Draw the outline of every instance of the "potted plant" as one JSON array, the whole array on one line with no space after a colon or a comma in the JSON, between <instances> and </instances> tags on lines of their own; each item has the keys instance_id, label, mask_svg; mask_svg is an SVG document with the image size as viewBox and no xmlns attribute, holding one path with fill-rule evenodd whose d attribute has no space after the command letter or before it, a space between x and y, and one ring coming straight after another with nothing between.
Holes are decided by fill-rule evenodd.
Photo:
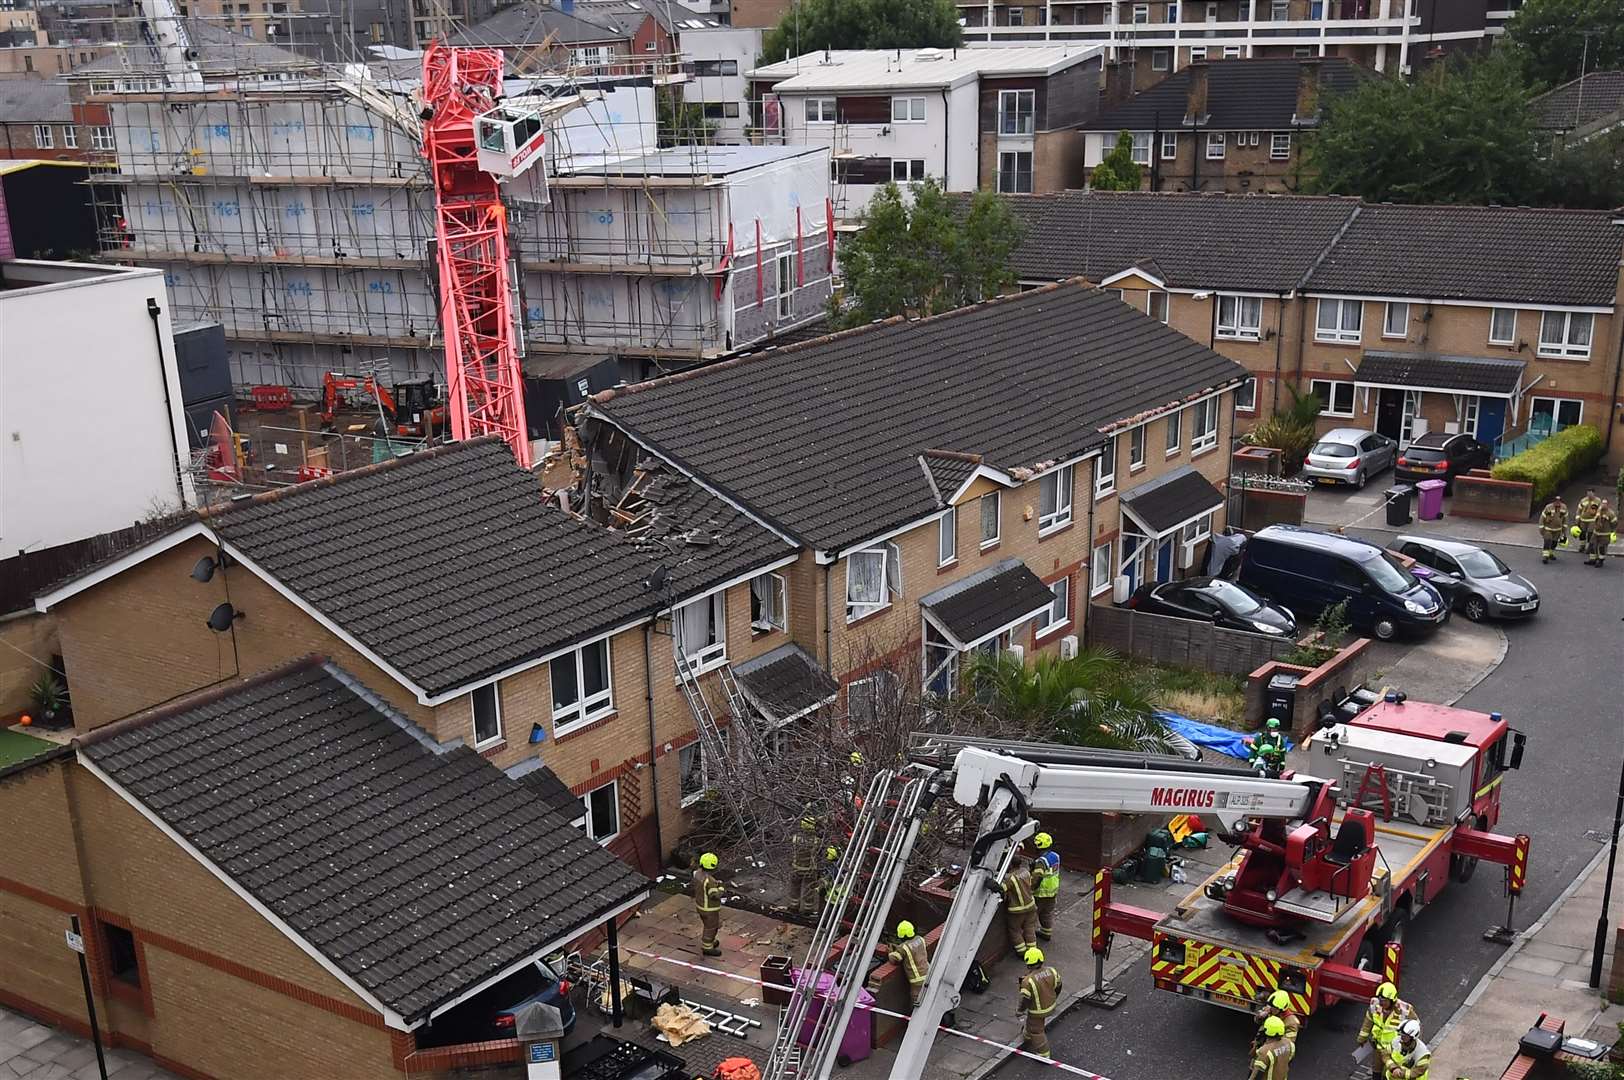
<instances>
[{"instance_id":1,"label":"potted plant","mask_svg":"<svg viewBox=\"0 0 1624 1080\"><path fill-rule=\"evenodd\" d=\"M40 676L30 688L30 694L38 720L44 726L63 726L72 718L67 689L52 673L46 672Z\"/></svg>"}]
</instances>

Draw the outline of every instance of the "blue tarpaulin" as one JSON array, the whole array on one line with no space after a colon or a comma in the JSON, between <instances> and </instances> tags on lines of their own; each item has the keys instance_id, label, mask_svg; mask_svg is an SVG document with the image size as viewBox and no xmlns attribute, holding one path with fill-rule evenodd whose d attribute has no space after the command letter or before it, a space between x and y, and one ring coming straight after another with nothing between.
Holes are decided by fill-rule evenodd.
<instances>
[{"instance_id":1,"label":"blue tarpaulin","mask_svg":"<svg viewBox=\"0 0 1624 1080\"><path fill-rule=\"evenodd\" d=\"M1197 745L1244 760L1249 757L1249 748L1245 741L1250 735L1223 727L1194 720L1176 713L1160 710L1154 713L1170 730L1185 737ZM1286 743L1288 750L1295 747L1288 737Z\"/></svg>"}]
</instances>

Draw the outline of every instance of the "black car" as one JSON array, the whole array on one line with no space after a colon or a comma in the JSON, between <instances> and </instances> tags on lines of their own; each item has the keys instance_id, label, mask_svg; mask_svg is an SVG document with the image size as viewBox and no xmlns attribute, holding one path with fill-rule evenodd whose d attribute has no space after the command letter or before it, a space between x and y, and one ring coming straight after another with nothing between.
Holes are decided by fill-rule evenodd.
<instances>
[{"instance_id":1,"label":"black car","mask_svg":"<svg viewBox=\"0 0 1624 1080\"><path fill-rule=\"evenodd\" d=\"M454 1007L419 1030L418 1046L440 1046L514 1038L516 1014L531 1002L541 1002L558 1008L567 1035L574 1027L577 1015L569 998L571 983L544 959L536 959Z\"/></svg>"},{"instance_id":2,"label":"black car","mask_svg":"<svg viewBox=\"0 0 1624 1080\"><path fill-rule=\"evenodd\" d=\"M1476 468L1488 468L1492 463L1492 452L1488 446L1466 434L1428 433L1410 443L1397 457L1394 480L1407 483L1430 479L1444 480L1447 491L1452 491L1453 478Z\"/></svg>"},{"instance_id":3,"label":"black car","mask_svg":"<svg viewBox=\"0 0 1624 1080\"><path fill-rule=\"evenodd\" d=\"M1251 591L1221 578L1197 577L1184 580L1141 586L1128 601L1129 608L1148 613L1211 622L1222 628L1290 637L1296 630L1296 620L1288 610L1272 605Z\"/></svg>"}]
</instances>

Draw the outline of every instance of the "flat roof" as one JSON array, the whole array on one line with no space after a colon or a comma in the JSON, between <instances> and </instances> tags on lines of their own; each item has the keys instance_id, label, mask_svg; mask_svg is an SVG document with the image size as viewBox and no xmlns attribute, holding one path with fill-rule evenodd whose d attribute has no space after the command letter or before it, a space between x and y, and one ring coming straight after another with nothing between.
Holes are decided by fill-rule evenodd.
<instances>
[{"instance_id":1,"label":"flat roof","mask_svg":"<svg viewBox=\"0 0 1624 1080\"><path fill-rule=\"evenodd\" d=\"M830 89L945 87L957 85L977 76L1049 75L1101 54L1101 47L1069 43L1064 45L901 50L846 50L820 51L752 69L747 77L757 80L777 80L774 90L791 92Z\"/></svg>"},{"instance_id":2,"label":"flat roof","mask_svg":"<svg viewBox=\"0 0 1624 1080\"><path fill-rule=\"evenodd\" d=\"M725 145L721 146L679 146L570 169L568 173L573 176L641 174L651 176L707 176L727 175L799 157L826 153L828 148L819 146L776 146Z\"/></svg>"},{"instance_id":3,"label":"flat roof","mask_svg":"<svg viewBox=\"0 0 1624 1080\"><path fill-rule=\"evenodd\" d=\"M1504 730L1505 720L1495 720L1488 714L1453 707L1415 701L1393 702L1383 701L1375 704L1348 723L1352 726L1442 740L1455 731L1465 734L1465 745L1477 747L1489 744Z\"/></svg>"}]
</instances>

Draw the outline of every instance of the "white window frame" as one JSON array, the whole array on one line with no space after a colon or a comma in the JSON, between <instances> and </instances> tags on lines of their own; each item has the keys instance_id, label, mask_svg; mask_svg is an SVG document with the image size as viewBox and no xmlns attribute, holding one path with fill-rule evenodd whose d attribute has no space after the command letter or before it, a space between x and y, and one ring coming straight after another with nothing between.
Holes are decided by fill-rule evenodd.
<instances>
[{"instance_id":1,"label":"white window frame","mask_svg":"<svg viewBox=\"0 0 1624 1080\"><path fill-rule=\"evenodd\" d=\"M1382 331L1382 337L1392 339L1407 339L1409 330L1409 303L1404 301L1389 301L1385 303ZM1398 327L1395 332L1394 325L1396 320Z\"/></svg>"},{"instance_id":2,"label":"white window frame","mask_svg":"<svg viewBox=\"0 0 1624 1080\"><path fill-rule=\"evenodd\" d=\"M1488 336L1488 343L1495 345L1507 345L1514 346L1517 342L1517 329L1518 311L1514 308L1497 308L1491 308ZM1497 337L1495 330L1496 317L1503 312L1509 314L1510 318L1509 332L1503 337Z\"/></svg>"},{"instance_id":3,"label":"white window frame","mask_svg":"<svg viewBox=\"0 0 1624 1080\"><path fill-rule=\"evenodd\" d=\"M1317 303L1314 338L1316 342L1357 343L1362 340L1362 324L1363 302L1359 300L1321 297ZM1350 310L1354 317L1354 325L1350 327L1345 324ZM1328 313L1332 316L1331 324L1326 326L1326 317Z\"/></svg>"},{"instance_id":4,"label":"white window frame","mask_svg":"<svg viewBox=\"0 0 1624 1080\"><path fill-rule=\"evenodd\" d=\"M1035 90L1000 90L998 98L998 134L1002 136L1027 136L1035 133Z\"/></svg>"},{"instance_id":5,"label":"white window frame","mask_svg":"<svg viewBox=\"0 0 1624 1080\"><path fill-rule=\"evenodd\" d=\"M1066 465L1060 468L1051 470L1039 477L1039 536L1047 535L1070 525L1073 519L1074 483L1074 466Z\"/></svg>"},{"instance_id":6,"label":"white window frame","mask_svg":"<svg viewBox=\"0 0 1624 1080\"><path fill-rule=\"evenodd\" d=\"M1152 132L1130 132L1130 158L1134 163L1146 166L1152 164Z\"/></svg>"},{"instance_id":7,"label":"white window frame","mask_svg":"<svg viewBox=\"0 0 1624 1080\"><path fill-rule=\"evenodd\" d=\"M1289 19L1289 0L1271 0L1271 4L1270 21L1284 21Z\"/></svg>"},{"instance_id":8,"label":"white window frame","mask_svg":"<svg viewBox=\"0 0 1624 1080\"><path fill-rule=\"evenodd\" d=\"M1206 61L1208 50L1206 46L1191 46L1189 51L1191 62Z\"/></svg>"},{"instance_id":9,"label":"white window frame","mask_svg":"<svg viewBox=\"0 0 1624 1080\"><path fill-rule=\"evenodd\" d=\"M1040 639L1051 635L1071 625L1070 574L1048 584L1055 598L1050 606L1037 614L1033 620L1033 632L1035 638Z\"/></svg>"},{"instance_id":10,"label":"white window frame","mask_svg":"<svg viewBox=\"0 0 1624 1080\"><path fill-rule=\"evenodd\" d=\"M1117 445L1118 436L1110 435L1102 449L1095 475L1095 500L1101 499L1113 493L1116 489Z\"/></svg>"},{"instance_id":11,"label":"white window frame","mask_svg":"<svg viewBox=\"0 0 1624 1080\"><path fill-rule=\"evenodd\" d=\"M1148 3L1139 3L1133 5L1131 13L1131 20L1133 25L1144 25L1149 23L1150 19L1150 7Z\"/></svg>"},{"instance_id":12,"label":"white window frame","mask_svg":"<svg viewBox=\"0 0 1624 1080\"><path fill-rule=\"evenodd\" d=\"M836 122L837 111L837 99L833 97L823 97L809 97L805 99L805 121L808 125L819 124L832 124Z\"/></svg>"},{"instance_id":13,"label":"white window frame","mask_svg":"<svg viewBox=\"0 0 1624 1080\"><path fill-rule=\"evenodd\" d=\"M926 159L915 159L891 158L893 181L900 183L907 183L925 180L926 174ZM898 175L898 165L902 166L902 175Z\"/></svg>"},{"instance_id":14,"label":"white window frame","mask_svg":"<svg viewBox=\"0 0 1624 1080\"><path fill-rule=\"evenodd\" d=\"M1594 327L1595 317L1592 313L1582 312L1550 311L1541 311L1537 356L1552 358L1590 359L1594 340ZM1558 335L1555 339L1547 339L1547 328L1556 318L1561 320ZM1578 325L1586 326L1586 340L1581 344L1575 344L1573 332Z\"/></svg>"},{"instance_id":15,"label":"white window frame","mask_svg":"<svg viewBox=\"0 0 1624 1080\"><path fill-rule=\"evenodd\" d=\"M680 806L686 808L702 800L715 788L709 776L711 760L703 737L698 737L678 749L679 789ZM698 789L693 791L684 791L682 785L687 776L683 759L690 751L695 755L699 785ZM720 732L724 753L728 752L729 742L729 732L725 730Z\"/></svg>"},{"instance_id":16,"label":"white window frame","mask_svg":"<svg viewBox=\"0 0 1624 1080\"><path fill-rule=\"evenodd\" d=\"M1170 2L1166 5L1165 12L1165 22L1170 23L1177 23L1179 20L1179 2Z\"/></svg>"},{"instance_id":17,"label":"white window frame","mask_svg":"<svg viewBox=\"0 0 1624 1080\"><path fill-rule=\"evenodd\" d=\"M984 550L999 544L1001 540L1002 492L996 490L982 495L978 501L978 527L980 534L979 548ZM986 532L987 515L986 511L990 504L994 509L993 524L996 531L989 537ZM991 504L986 500L992 500Z\"/></svg>"},{"instance_id":18,"label":"white window frame","mask_svg":"<svg viewBox=\"0 0 1624 1080\"><path fill-rule=\"evenodd\" d=\"M719 590L708 595L676 606L672 614L672 633L680 636L684 612L700 604L708 604L715 629L715 639L706 643L696 651L690 652L687 643L683 644L683 651L687 656L690 673L696 676L719 667L727 661L727 640L725 590Z\"/></svg>"},{"instance_id":19,"label":"white window frame","mask_svg":"<svg viewBox=\"0 0 1624 1080\"><path fill-rule=\"evenodd\" d=\"M1165 456L1170 458L1177 455L1181 451L1182 437L1182 409L1177 409L1168 413L1164 420Z\"/></svg>"},{"instance_id":20,"label":"white window frame","mask_svg":"<svg viewBox=\"0 0 1624 1080\"><path fill-rule=\"evenodd\" d=\"M1261 340L1262 301L1260 297L1220 293L1215 301L1218 306L1215 335L1218 339L1252 341ZM1226 304L1233 308L1227 320L1225 310ZM1251 322L1246 318L1251 315Z\"/></svg>"},{"instance_id":21,"label":"white window frame","mask_svg":"<svg viewBox=\"0 0 1624 1080\"><path fill-rule=\"evenodd\" d=\"M1168 71L1171 66L1171 56L1172 50L1168 48L1157 48L1151 50L1151 67L1153 71Z\"/></svg>"},{"instance_id":22,"label":"white window frame","mask_svg":"<svg viewBox=\"0 0 1624 1080\"><path fill-rule=\"evenodd\" d=\"M1139 424L1130 429L1130 456L1129 465L1131 473L1145 467L1147 460L1147 442L1148 424Z\"/></svg>"},{"instance_id":23,"label":"white window frame","mask_svg":"<svg viewBox=\"0 0 1624 1080\"><path fill-rule=\"evenodd\" d=\"M577 796L582 812L571 822L589 837L603 846L611 842L621 833L621 815L618 798L618 780L612 780L607 784L601 785ZM597 824L593 819L592 808L592 796L605 789L609 790L614 816L614 831L600 835L596 834Z\"/></svg>"},{"instance_id":24,"label":"white window frame","mask_svg":"<svg viewBox=\"0 0 1624 1080\"><path fill-rule=\"evenodd\" d=\"M1310 393L1319 397L1323 404L1322 415L1330 417L1351 417L1355 415L1355 390L1354 383L1346 380L1312 379L1310 383ZM1346 409L1338 409L1336 398L1345 388L1347 404Z\"/></svg>"},{"instance_id":25,"label":"white window frame","mask_svg":"<svg viewBox=\"0 0 1624 1080\"><path fill-rule=\"evenodd\" d=\"M1190 407L1192 411L1192 426L1190 444L1192 458L1217 446L1219 429L1218 396L1211 396L1196 402Z\"/></svg>"},{"instance_id":26,"label":"white window frame","mask_svg":"<svg viewBox=\"0 0 1624 1080\"><path fill-rule=\"evenodd\" d=\"M886 542L852 552L845 557L846 571L846 621L853 622L884 610L902 593L900 548L893 542ZM852 573L853 560L860 559L866 561L877 557L880 561L879 592L876 601L853 601L852 588L855 583Z\"/></svg>"},{"instance_id":27,"label":"white window frame","mask_svg":"<svg viewBox=\"0 0 1624 1080\"><path fill-rule=\"evenodd\" d=\"M1146 313L1151 317L1164 324L1168 323L1170 310L1170 294L1161 290L1148 290L1147 295ZM1156 311L1159 305L1160 311Z\"/></svg>"},{"instance_id":28,"label":"white window frame","mask_svg":"<svg viewBox=\"0 0 1624 1080\"><path fill-rule=\"evenodd\" d=\"M775 312L778 319L793 318L794 310L793 298L796 287L793 282L794 270L794 252L785 252L775 256L775 272L777 276L778 292L776 297Z\"/></svg>"},{"instance_id":29,"label":"white window frame","mask_svg":"<svg viewBox=\"0 0 1624 1080\"><path fill-rule=\"evenodd\" d=\"M887 692L900 701L901 683L895 672L885 669L880 669L867 677L855 680L847 685L847 719L853 730L861 731L864 725L877 721L882 702L880 695ZM858 694L870 700L872 711L868 718L860 717L854 702L854 694Z\"/></svg>"},{"instance_id":30,"label":"white window frame","mask_svg":"<svg viewBox=\"0 0 1624 1080\"><path fill-rule=\"evenodd\" d=\"M1234 58L1239 58L1243 55L1241 46L1233 45L1223 47L1223 58L1227 59Z\"/></svg>"},{"instance_id":31,"label":"white window frame","mask_svg":"<svg viewBox=\"0 0 1624 1080\"><path fill-rule=\"evenodd\" d=\"M1227 132L1211 132L1207 133L1205 154L1206 160L1222 160L1226 157L1227 143Z\"/></svg>"},{"instance_id":32,"label":"white window frame","mask_svg":"<svg viewBox=\"0 0 1624 1080\"><path fill-rule=\"evenodd\" d=\"M945 567L957 562L957 508L950 506L938 520L938 567Z\"/></svg>"},{"instance_id":33,"label":"white window frame","mask_svg":"<svg viewBox=\"0 0 1624 1080\"><path fill-rule=\"evenodd\" d=\"M1237 387L1235 391L1235 407L1236 411L1252 413L1256 411L1257 380L1255 376L1248 376Z\"/></svg>"},{"instance_id":34,"label":"white window frame","mask_svg":"<svg viewBox=\"0 0 1624 1080\"><path fill-rule=\"evenodd\" d=\"M1559 430L1556 426L1560 419L1561 405L1568 403L1576 404L1579 408L1579 416L1570 427L1583 423L1584 403L1583 399L1575 399L1544 395L1529 397L1529 421L1531 426L1536 407L1542 401L1552 402L1552 434Z\"/></svg>"},{"instance_id":35,"label":"white window frame","mask_svg":"<svg viewBox=\"0 0 1624 1080\"><path fill-rule=\"evenodd\" d=\"M999 169L997 175L997 184L999 193L1032 193L1034 183L1032 167L1033 155L1031 151L1019 150L1001 150L999 154ZM1026 187L1023 192L1020 187L1020 179L1023 174L1019 167L1019 159L1024 155L1030 164L1025 172ZM1011 163L1011 168L1004 167L1007 158Z\"/></svg>"},{"instance_id":36,"label":"white window frame","mask_svg":"<svg viewBox=\"0 0 1624 1080\"><path fill-rule=\"evenodd\" d=\"M781 574L769 572L752 578L750 583L752 595L752 630L764 633L776 631L782 632L787 630L787 581Z\"/></svg>"},{"instance_id":37,"label":"white window frame","mask_svg":"<svg viewBox=\"0 0 1624 1080\"><path fill-rule=\"evenodd\" d=\"M54 134L50 124L34 124L34 131L35 145L37 149L54 149Z\"/></svg>"},{"instance_id":38,"label":"white window frame","mask_svg":"<svg viewBox=\"0 0 1624 1080\"><path fill-rule=\"evenodd\" d=\"M892 96L891 101L891 114L893 123L921 123L926 121L926 99L922 96Z\"/></svg>"},{"instance_id":39,"label":"white window frame","mask_svg":"<svg viewBox=\"0 0 1624 1080\"><path fill-rule=\"evenodd\" d=\"M1113 573L1112 555L1114 541L1108 541L1103 544L1095 546L1091 551L1090 574L1090 597L1097 596L1111 588Z\"/></svg>"},{"instance_id":40,"label":"white window frame","mask_svg":"<svg viewBox=\"0 0 1624 1080\"><path fill-rule=\"evenodd\" d=\"M1177 132L1166 131L1161 134L1160 147L1160 154L1161 160L1174 160L1177 155Z\"/></svg>"},{"instance_id":41,"label":"white window frame","mask_svg":"<svg viewBox=\"0 0 1624 1080\"><path fill-rule=\"evenodd\" d=\"M1270 159L1276 161L1289 159L1291 150L1291 143L1292 137L1290 133L1277 133L1271 133L1270 152Z\"/></svg>"},{"instance_id":42,"label":"white window frame","mask_svg":"<svg viewBox=\"0 0 1624 1080\"><path fill-rule=\"evenodd\" d=\"M609 637L583 644L569 652L553 658L549 663L550 707L554 738L587 725L614 711L612 652ZM606 685L603 691L587 696L584 687L584 651L599 646L604 650ZM552 665L574 662L576 701L560 706L556 700L557 691L552 678Z\"/></svg>"},{"instance_id":43,"label":"white window frame","mask_svg":"<svg viewBox=\"0 0 1624 1080\"><path fill-rule=\"evenodd\" d=\"M111 152L116 151L116 141L113 128L107 125L97 125L92 127L92 140L91 147L93 151Z\"/></svg>"},{"instance_id":44,"label":"white window frame","mask_svg":"<svg viewBox=\"0 0 1624 1080\"><path fill-rule=\"evenodd\" d=\"M1024 7L1012 7L1008 9L1007 16L1008 20L1007 25L1014 27L1023 26L1025 25L1024 19L1025 11Z\"/></svg>"},{"instance_id":45,"label":"white window frame","mask_svg":"<svg viewBox=\"0 0 1624 1080\"><path fill-rule=\"evenodd\" d=\"M503 741L504 733L498 681L477 688L469 694L470 710L470 721L474 736L474 748L481 749ZM478 704L481 697L488 693L494 715L495 732L482 738L479 729L479 711Z\"/></svg>"},{"instance_id":46,"label":"white window frame","mask_svg":"<svg viewBox=\"0 0 1624 1080\"><path fill-rule=\"evenodd\" d=\"M62 126L63 140L63 145L65 149L78 149L78 141L77 126L70 124Z\"/></svg>"}]
</instances>

